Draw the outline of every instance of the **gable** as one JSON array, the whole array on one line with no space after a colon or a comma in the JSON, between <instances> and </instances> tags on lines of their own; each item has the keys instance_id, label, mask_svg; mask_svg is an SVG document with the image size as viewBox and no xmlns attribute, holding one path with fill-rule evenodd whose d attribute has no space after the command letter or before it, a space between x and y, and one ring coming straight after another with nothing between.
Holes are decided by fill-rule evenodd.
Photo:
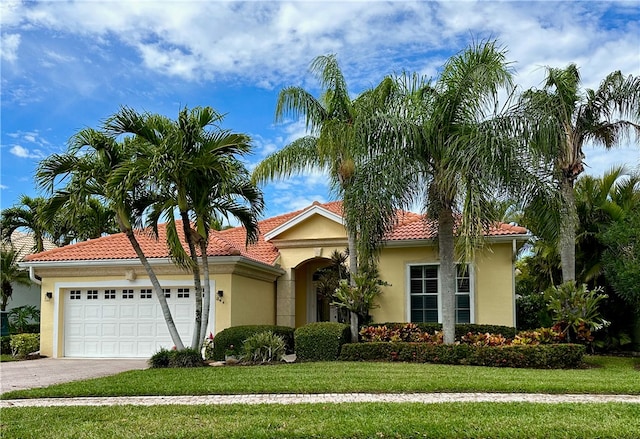
<instances>
[{"instance_id":1,"label":"gable","mask_svg":"<svg viewBox=\"0 0 640 439\"><path fill-rule=\"evenodd\" d=\"M283 230L276 233L269 237L270 239L285 240L308 240L336 238L346 239L346 231L344 225L322 215L315 213L302 220L291 225Z\"/></svg>"},{"instance_id":2,"label":"gable","mask_svg":"<svg viewBox=\"0 0 640 439\"><path fill-rule=\"evenodd\" d=\"M315 201L312 206L297 214L278 226L267 232L264 236L265 240L270 241L275 239L279 241L284 240L303 240L318 239L337 238L344 239L346 236L346 232L341 214L331 210Z\"/></svg>"}]
</instances>

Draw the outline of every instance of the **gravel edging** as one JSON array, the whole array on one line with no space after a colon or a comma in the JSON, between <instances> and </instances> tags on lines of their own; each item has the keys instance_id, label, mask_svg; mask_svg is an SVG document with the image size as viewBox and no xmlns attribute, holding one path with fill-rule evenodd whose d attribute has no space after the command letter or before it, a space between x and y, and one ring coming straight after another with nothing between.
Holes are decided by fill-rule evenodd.
<instances>
[{"instance_id":1,"label":"gravel edging","mask_svg":"<svg viewBox=\"0 0 640 439\"><path fill-rule=\"evenodd\" d=\"M145 396L111 397L53 398L0 400L0 408L21 407L87 406L105 406L128 405L144 406L163 405L187 405L274 404L362 403L422 403L427 404L457 402L496 402L509 403L516 402L556 404L561 403L608 403L612 402L640 404L640 395L557 394L490 393L425 393L391 394L352 393L348 394L265 394L231 395L175 396Z\"/></svg>"}]
</instances>

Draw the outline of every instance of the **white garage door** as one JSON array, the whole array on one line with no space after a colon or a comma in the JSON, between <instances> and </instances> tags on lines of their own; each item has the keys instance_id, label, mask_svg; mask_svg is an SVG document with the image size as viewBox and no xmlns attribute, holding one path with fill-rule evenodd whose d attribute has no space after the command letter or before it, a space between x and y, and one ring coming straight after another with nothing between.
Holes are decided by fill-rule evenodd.
<instances>
[{"instance_id":1,"label":"white garage door","mask_svg":"<svg viewBox=\"0 0 640 439\"><path fill-rule=\"evenodd\" d=\"M73 289L65 291L64 334L64 357L103 357L108 358L149 357L161 348L171 349L173 345L158 301L151 288L93 288L89 289ZM180 335L185 344L190 343L194 318L194 289L186 287L166 289L165 294L170 309Z\"/></svg>"}]
</instances>

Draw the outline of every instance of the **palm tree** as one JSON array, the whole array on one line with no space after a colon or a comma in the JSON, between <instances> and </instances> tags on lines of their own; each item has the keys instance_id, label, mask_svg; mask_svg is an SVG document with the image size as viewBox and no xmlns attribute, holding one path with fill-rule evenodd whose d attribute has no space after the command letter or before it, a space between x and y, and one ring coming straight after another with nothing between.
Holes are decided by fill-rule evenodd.
<instances>
[{"instance_id":1,"label":"palm tree","mask_svg":"<svg viewBox=\"0 0 640 439\"><path fill-rule=\"evenodd\" d=\"M163 291L157 277L136 238L135 229L141 227L141 212L145 210L147 201L150 197L145 179L133 177L124 182L118 177L124 164L134 159L134 146L130 140L119 142L99 131L92 129L84 129L75 134L71 139L68 151L63 154L55 154L41 161L36 172L36 180L39 186L49 191L52 195L43 214L47 218L51 218L61 209L67 209L76 220L81 217L73 214L75 207L85 205L85 201L95 196L103 199L114 213L119 228L127 237L148 275L151 281L162 310L164 318L173 342L177 349L184 349L183 344L174 322ZM65 183L64 187L54 190L56 184Z\"/></svg>"},{"instance_id":2,"label":"palm tree","mask_svg":"<svg viewBox=\"0 0 640 439\"><path fill-rule=\"evenodd\" d=\"M317 56L310 65L310 70L317 78L322 89L319 99L300 87L287 87L280 92L276 107L276 121L280 122L286 117L303 117L310 135L297 139L279 151L265 158L253 171L253 180L258 183L299 174L314 168L328 172L333 188L343 200L348 246L350 285L355 288L355 276L364 268L374 263L376 251L379 247L379 234L373 233L364 217L364 211L368 214L367 218L372 221L374 217L383 219L386 227L393 221L387 221L389 216L376 215L376 207L388 205L380 204L377 198L363 195L353 183L358 173L357 164L359 160L356 154L362 154L365 141L359 136L364 133L359 124L361 114L370 115L384 105L389 83L384 81L379 87L352 100L349 94L346 82L335 55ZM358 316L351 312L351 340L358 341Z\"/></svg>"},{"instance_id":3,"label":"palm tree","mask_svg":"<svg viewBox=\"0 0 640 439\"><path fill-rule=\"evenodd\" d=\"M210 288L207 249L210 226L221 216L234 216L247 230L247 243L256 242L258 234L257 219L263 208L262 194L250 183L248 173L237 157L249 152L251 148L249 137L243 134L233 133L218 126L224 117L209 107L180 110L177 121L158 115L139 113L125 106L105 123L105 129L114 136L129 134L134 135L138 146L137 163L129 162L137 171L130 172L129 166L124 166L119 174L124 177L135 175L142 170L157 192L149 213L149 222L156 231L161 215L167 220L167 238L173 261L192 271L195 289L196 312L192 343L193 348L199 348L204 340L210 306ZM178 211L188 251L184 249L178 235L174 209ZM204 279L204 304L198 250L203 263Z\"/></svg>"},{"instance_id":4,"label":"palm tree","mask_svg":"<svg viewBox=\"0 0 640 439\"><path fill-rule=\"evenodd\" d=\"M375 116L369 124L370 145L376 154L367 164L368 170L362 173L371 180L363 191L370 192L398 181L405 183L397 186L402 192L387 198L400 206L410 200L422 204L430 219L437 222L438 232L440 295L442 302L442 320L445 343L453 343L455 336L455 298L458 257L469 260L496 212L493 201L493 193L508 193L507 189L513 187L535 189L536 176L526 169L527 161L523 151L516 155L515 148L524 144L516 135L518 124L500 113L497 105L499 91L506 90L509 94L513 89L512 76L505 50L497 46L495 42L484 42L473 45L447 61L438 79L433 83L416 75L404 75L395 79L397 102L389 106L386 114ZM528 195L532 197L546 190L545 184ZM460 253L456 256L456 233Z\"/></svg>"},{"instance_id":5,"label":"palm tree","mask_svg":"<svg viewBox=\"0 0 640 439\"><path fill-rule=\"evenodd\" d=\"M288 87L280 91L276 107L275 118L278 123L290 116L296 118L303 117L310 135L297 139L278 151L265 158L253 171L253 180L258 183L263 183L280 178L285 178L308 171L313 168L328 172L335 190L342 196L349 185L355 172L355 164L353 154L353 126L356 116L354 106L349 94L346 82L335 55L317 56L310 65L310 72L316 76L322 89L319 99L301 87ZM357 273L356 233L354 225L347 222L347 231L349 258L349 270L352 275Z\"/></svg>"},{"instance_id":6,"label":"palm tree","mask_svg":"<svg viewBox=\"0 0 640 439\"><path fill-rule=\"evenodd\" d=\"M561 258L563 282L574 281L576 276L575 263L576 228L577 220L574 193L574 183L584 169L584 161L583 145L588 142L609 149L620 144L632 132L640 136L640 127L638 120L640 113L640 77L625 76L619 71L611 73L602 81L597 90L587 89L580 91L581 80L578 68L574 63L563 69L549 67L543 89L533 89L523 93L522 100L525 110L538 126L544 128L543 132L534 144L552 163L554 177L559 191L563 198L563 206L558 226L558 245Z\"/></svg>"},{"instance_id":7,"label":"palm tree","mask_svg":"<svg viewBox=\"0 0 640 439\"><path fill-rule=\"evenodd\" d=\"M17 251L10 246L3 243L0 249L0 257L1 261L0 268L0 280L1 290L0 311L5 311L8 303L12 296L13 290L12 284L15 283L29 286L31 282L28 271L19 267L18 264L18 259L19 255Z\"/></svg>"},{"instance_id":8,"label":"palm tree","mask_svg":"<svg viewBox=\"0 0 640 439\"><path fill-rule=\"evenodd\" d=\"M3 240L10 240L11 234L16 230L22 228L29 230L33 234L34 243L33 252L40 252L44 250L44 238L49 235L46 224L42 220L40 212L46 202L45 198L39 197L33 198L26 195L22 195L19 200L18 204L2 211L2 217L0 221L1 234Z\"/></svg>"},{"instance_id":9,"label":"palm tree","mask_svg":"<svg viewBox=\"0 0 640 439\"><path fill-rule=\"evenodd\" d=\"M580 282L596 282L603 273L603 255L607 247L602 241L602 235L611 225L622 221L625 216L636 206L640 205L640 175L629 174L624 167L614 167L598 178L587 175L580 177L576 182L574 190L578 223L576 231L576 257L577 277Z\"/></svg>"}]
</instances>

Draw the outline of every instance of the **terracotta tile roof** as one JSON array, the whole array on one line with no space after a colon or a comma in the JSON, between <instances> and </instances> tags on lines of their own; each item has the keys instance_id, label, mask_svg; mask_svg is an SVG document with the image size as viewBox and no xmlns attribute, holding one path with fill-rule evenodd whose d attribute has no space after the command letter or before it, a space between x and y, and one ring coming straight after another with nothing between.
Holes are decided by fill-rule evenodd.
<instances>
[{"instance_id":1,"label":"terracotta tile roof","mask_svg":"<svg viewBox=\"0 0 640 439\"><path fill-rule=\"evenodd\" d=\"M434 239L437 237L438 227L437 221L433 220L428 220L425 215L413 214L408 214L405 212L404 220L400 221L398 225L386 236L386 240L393 241L420 239ZM490 227L486 236L524 235L527 234L527 229L523 227L502 223L498 223Z\"/></svg>"},{"instance_id":2,"label":"terracotta tile roof","mask_svg":"<svg viewBox=\"0 0 640 439\"><path fill-rule=\"evenodd\" d=\"M245 246L246 234L244 228L238 227L221 231L211 231L208 249L208 256L242 256L249 259L271 265L278 259L279 251L271 242L264 241L265 234L304 212L313 206L318 205L338 215L342 215L342 202L336 201L322 204L315 202L307 208L266 219L259 222L260 233L257 243ZM120 233L86 241L28 256L25 260L31 262L97 260L135 259L136 255L124 233ZM425 216L410 212L399 212L398 224L386 238L391 241L435 238L437 233L437 224L433 221L425 221ZM147 231L138 231L136 235L144 253L149 259L158 258L167 258L169 253L166 244L166 225L159 225L159 236L157 240ZM506 235L519 235L528 233L525 228L504 224L499 224L489 230L489 236ZM179 234L186 248L180 225L178 225Z\"/></svg>"}]
</instances>

